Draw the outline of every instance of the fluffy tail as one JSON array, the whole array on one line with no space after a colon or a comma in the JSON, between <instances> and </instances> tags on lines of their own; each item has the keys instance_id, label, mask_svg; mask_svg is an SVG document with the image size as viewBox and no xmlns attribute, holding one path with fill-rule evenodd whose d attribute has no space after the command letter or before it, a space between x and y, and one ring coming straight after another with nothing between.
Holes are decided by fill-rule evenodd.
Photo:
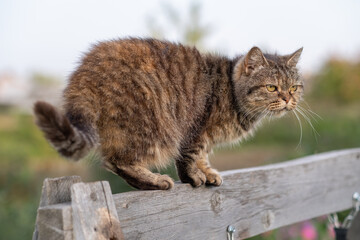
<instances>
[{"instance_id":1,"label":"fluffy tail","mask_svg":"<svg viewBox=\"0 0 360 240\"><path fill-rule=\"evenodd\" d=\"M95 130L92 126L82 126L81 130L74 126L65 115L59 112L56 108L49 104L45 102L36 102L34 106L34 111L36 118L36 123L39 127L44 133L45 137L60 154L65 157L74 160L78 160L86 156L89 152L97 143L97 139L96 135Z\"/></svg>"}]
</instances>

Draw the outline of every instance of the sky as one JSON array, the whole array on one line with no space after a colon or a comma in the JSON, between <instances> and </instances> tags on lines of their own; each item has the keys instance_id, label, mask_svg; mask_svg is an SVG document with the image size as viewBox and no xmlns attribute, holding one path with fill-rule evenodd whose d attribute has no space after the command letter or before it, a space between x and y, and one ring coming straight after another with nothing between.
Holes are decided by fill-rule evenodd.
<instances>
[{"instance_id":1,"label":"sky","mask_svg":"<svg viewBox=\"0 0 360 240\"><path fill-rule=\"evenodd\" d=\"M168 40L175 41L179 40L176 30L170 28L161 6L164 0L135 0L129 1L109 0L0 0L0 72L11 72L25 76L35 72L43 72L49 74L53 74L65 79L76 67L82 53L86 52L93 43L103 40L133 36L138 37L149 37L148 22L150 16L156 19L161 26L168 27L165 36ZM354 0L305 0L301 1L273 0L234 1L226 0L199 0L202 6L201 15L201 23L211 26L211 33L205 42L206 49L212 52L220 52L231 57L241 53L245 53L253 46L258 46L265 51L286 54L291 53L301 47L305 47L299 64L300 68L308 72L315 72L329 56L339 56L352 59L360 58L360 1ZM178 10L182 17L186 19L191 0L165 1Z\"/></svg>"}]
</instances>

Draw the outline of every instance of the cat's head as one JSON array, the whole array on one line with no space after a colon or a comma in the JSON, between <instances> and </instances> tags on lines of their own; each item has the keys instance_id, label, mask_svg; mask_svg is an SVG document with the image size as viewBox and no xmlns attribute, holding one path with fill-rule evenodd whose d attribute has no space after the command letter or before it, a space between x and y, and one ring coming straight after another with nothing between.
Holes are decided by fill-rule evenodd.
<instances>
[{"instance_id":1,"label":"cat's head","mask_svg":"<svg viewBox=\"0 0 360 240\"><path fill-rule=\"evenodd\" d=\"M233 79L235 90L235 94L240 108L244 114L252 115L255 117L262 117L266 115L281 116L287 112L295 109L302 97L303 93L303 81L299 74L296 66L302 52L302 48L291 54L282 56L278 55L265 54L257 47L253 47L246 55L237 59L233 71Z\"/></svg>"}]
</instances>

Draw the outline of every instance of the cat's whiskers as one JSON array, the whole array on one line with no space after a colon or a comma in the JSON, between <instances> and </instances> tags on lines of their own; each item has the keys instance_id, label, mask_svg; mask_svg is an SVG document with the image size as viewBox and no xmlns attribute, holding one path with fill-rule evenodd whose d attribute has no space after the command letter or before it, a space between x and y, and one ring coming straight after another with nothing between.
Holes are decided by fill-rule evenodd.
<instances>
[{"instance_id":1,"label":"cat's whiskers","mask_svg":"<svg viewBox=\"0 0 360 240\"><path fill-rule=\"evenodd\" d=\"M323 120L323 118L318 114L314 111L312 110L308 103L304 100L301 101L304 102L306 104L307 108L306 110L313 114L314 115L321 120ZM303 108L305 109L304 106Z\"/></svg>"},{"instance_id":2,"label":"cat's whiskers","mask_svg":"<svg viewBox=\"0 0 360 240\"><path fill-rule=\"evenodd\" d=\"M299 109L300 109L309 116L316 122L318 122L318 119L322 120L321 116L320 116L316 113L310 109L307 109L299 105L298 104Z\"/></svg>"},{"instance_id":3,"label":"cat's whiskers","mask_svg":"<svg viewBox=\"0 0 360 240\"><path fill-rule=\"evenodd\" d=\"M270 116L268 118L269 123L272 119L274 112L270 111L269 110L269 114Z\"/></svg>"},{"instance_id":4,"label":"cat's whiskers","mask_svg":"<svg viewBox=\"0 0 360 240\"><path fill-rule=\"evenodd\" d=\"M310 121L311 119L317 123L318 121L312 114L305 109L300 106L298 106L299 111L300 111L305 115L307 116Z\"/></svg>"},{"instance_id":5,"label":"cat's whiskers","mask_svg":"<svg viewBox=\"0 0 360 240\"><path fill-rule=\"evenodd\" d=\"M266 118L269 113L272 113L266 106L259 115L259 118L258 118L260 121Z\"/></svg>"},{"instance_id":6,"label":"cat's whiskers","mask_svg":"<svg viewBox=\"0 0 360 240\"><path fill-rule=\"evenodd\" d=\"M318 122L317 119L314 119L314 115L313 117L308 111L307 113L306 109L304 109L300 107L301 108L296 109L298 112L303 114L304 118L308 121L310 125L317 134L319 135L315 128L311 122L311 117L313 118L315 122Z\"/></svg>"},{"instance_id":7,"label":"cat's whiskers","mask_svg":"<svg viewBox=\"0 0 360 240\"><path fill-rule=\"evenodd\" d=\"M254 110L255 112L254 108L251 109L246 111L244 115L243 114L242 119L240 123L240 124L244 123L244 121L248 118L246 117L253 113Z\"/></svg>"},{"instance_id":8,"label":"cat's whiskers","mask_svg":"<svg viewBox=\"0 0 360 240\"><path fill-rule=\"evenodd\" d=\"M308 122L312 129L315 135L316 141L317 139L316 135L320 136L320 135L316 130L311 122L311 119L299 108L295 108L297 109L293 109L303 116L306 121Z\"/></svg>"},{"instance_id":9,"label":"cat's whiskers","mask_svg":"<svg viewBox=\"0 0 360 240\"><path fill-rule=\"evenodd\" d=\"M296 149L298 149L301 144L302 138L302 124L298 115L296 112L297 111L292 111L297 119L300 127L300 136L298 145L297 145Z\"/></svg>"},{"instance_id":10,"label":"cat's whiskers","mask_svg":"<svg viewBox=\"0 0 360 240\"><path fill-rule=\"evenodd\" d=\"M315 112L309 108L309 109L306 110L310 113L311 113L317 117L321 120L323 120L323 118Z\"/></svg>"},{"instance_id":11,"label":"cat's whiskers","mask_svg":"<svg viewBox=\"0 0 360 240\"><path fill-rule=\"evenodd\" d=\"M265 107L263 106L256 106L258 107L254 107L247 111L245 113L243 116L243 118L240 123L241 124L243 124L245 120L251 121L252 118L253 120L253 118L258 112L260 110ZM249 115L250 117L248 120Z\"/></svg>"},{"instance_id":12,"label":"cat's whiskers","mask_svg":"<svg viewBox=\"0 0 360 240\"><path fill-rule=\"evenodd\" d=\"M258 119L264 118L263 117L264 111L268 110L266 108L266 107L261 106L258 110L261 110L259 109L264 108L258 115ZM249 120L250 121L258 114L254 113Z\"/></svg>"},{"instance_id":13,"label":"cat's whiskers","mask_svg":"<svg viewBox=\"0 0 360 240\"><path fill-rule=\"evenodd\" d=\"M266 107L262 112L261 114L265 114L261 117L266 118L267 116L270 112Z\"/></svg>"},{"instance_id":14,"label":"cat's whiskers","mask_svg":"<svg viewBox=\"0 0 360 240\"><path fill-rule=\"evenodd\" d=\"M262 116L263 119L267 119L269 121L268 115L271 113L267 108L266 110L268 111L265 111L263 118Z\"/></svg>"}]
</instances>

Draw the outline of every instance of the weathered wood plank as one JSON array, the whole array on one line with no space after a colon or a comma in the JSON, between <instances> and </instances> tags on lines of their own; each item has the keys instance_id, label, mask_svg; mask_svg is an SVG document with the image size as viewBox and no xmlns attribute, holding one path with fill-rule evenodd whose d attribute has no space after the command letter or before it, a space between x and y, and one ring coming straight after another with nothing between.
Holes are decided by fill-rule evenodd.
<instances>
[{"instance_id":1,"label":"weathered wood plank","mask_svg":"<svg viewBox=\"0 0 360 240\"><path fill-rule=\"evenodd\" d=\"M73 215L73 224L74 238L78 240L121 240L123 237L121 230L110 187L108 182L102 181L103 182L85 183L80 183L74 184L71 188L71 204Z\"/></svg>"},{"instance_id":2,"label":"weathered wood plank","mask_svg":"<svg viewBox=\"0 0 360 240\"><path fill-rule=\"evenodd\" d=\"M73 240L72 212L71 208L69 204L65 204L61 204L51 205L43 207L38 210L38 214L37 223L38 227L37 229L39 233L39 240L46 240L50 239L55 240Z\"/></svg>"},{"instance_id":3,"label":"weathered wood plank","mask_svg":"<svg viewBox=\"0 0 360 240\"><path fill-rule=\"evenodd\" d=\"M38 211L36 221L35 230L33 236L33 240L49 239L70 240L72 239L72 235L71 211L63 211L62 208L52 209L46 208L46 206L61 203L68 202L71 200L70 189L71 185L75 183L81 182L81 178L78 176L65 176L67 177L54 178L50 179L50 178L45 179L43 184L41 197Z\"/></svg>"},{"instance_id":4,"label":"weathered wood plank","mask_svg":"<svg viewBox=\"0 0 360 240\"><path fill-rule=\"evenodd\" d=\"M341 151L326 153L284 163L255 168L223 172L224 184L220 187L205 187L194 189L186 184L177 184L172 191L138 191L113 195L114 200L124 234L126 239L226 239L226 227L231 224L236 227L236 239L246 238L276 228L332 212L340 211L352 207L351 197L354 192L360 190L360 148ZM52 210L55 218L54 222L46 222L51 226L59 226L56 216L72 211L71 203L47 206L44 210L47 214ZM92 211L93 207L88 207ZM40 208L39 213L43 212Z\"/></svg>"},{"instance_id":5,"label":"weathered wood plank","mask_svg":"<svg viewBox=\"0 0 360 240\"><path fill-rule=\"evenodd\" d=\"M71 201L71 191L70 189L73 184L81 182L81 178L78 176L64 176L66 177L52 178L46 178L44 181L43 185L41 198L40 203L40 207L55 204L67 202Z\"/></svg>"},{"instance_id":6,"label":"weathered wood plank","mask_svg":"<svg viewBox=\"0 0 360 240\"><path fill-rule=\"evenodd\" d=\"M314 155L304 158L283 163L254 168L223 172L224 184L219 187L203 187L195 189L186 184L177 184L171 191L137 191L113 195L114 200L125 239L226 239L226 227L231 224L236 228L235 239L243 239L273 229L326 214L350 208L352 204L351 196L356 191L360 191L360 149L351 149Z\"/></svg>"}]
</instances>

